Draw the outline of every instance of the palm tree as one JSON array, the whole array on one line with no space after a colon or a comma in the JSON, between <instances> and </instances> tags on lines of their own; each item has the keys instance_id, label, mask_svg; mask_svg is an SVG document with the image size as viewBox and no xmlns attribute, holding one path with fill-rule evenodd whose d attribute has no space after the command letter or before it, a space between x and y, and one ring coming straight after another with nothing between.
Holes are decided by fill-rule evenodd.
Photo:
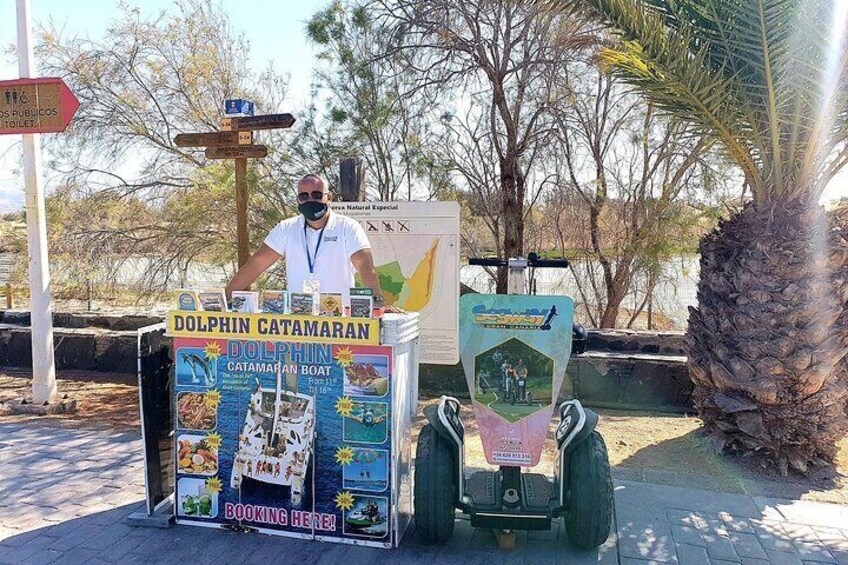
<instances>
[{"instance_id":1,"label":"palm tree","mask_svg":"<svg viewBox=\"0 0 848 565\"><path fill-rule=\"evenodd\" d=\"M790 467L805 472L809 464L833 461L836 440L845 435L848 395L844 357L848 348L848 278L846 242L839 231L829 229L826 214L817 203L825 186L848 161L848 5L845 0L546 0L557 9L578 8L613 31L621 40L600 52L602 66L639 90L667 114L687 121L696 133L716 139L741 169L749 197L744 206L702 240L698 308L691 308L687 341L696 405L716 448L764 454L785 474Z\"/></svg>"}]
</instances>

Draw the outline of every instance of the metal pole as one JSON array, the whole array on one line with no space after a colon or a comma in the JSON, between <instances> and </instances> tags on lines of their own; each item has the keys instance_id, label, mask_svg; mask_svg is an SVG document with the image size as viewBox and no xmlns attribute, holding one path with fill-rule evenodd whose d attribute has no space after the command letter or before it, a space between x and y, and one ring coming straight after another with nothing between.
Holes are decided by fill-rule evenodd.
<instances>
[{"instance_id":1,"label":"metal pole","mask_svg":"<svg viewBox=\"0 0 848 565\"><path fill-rule=\"evenodd\" d=\"M507 294L525 294L525 270L527 269L528 263L526 259L522 258L510 258L508 261L508 269Z\"/></svg>"},{"instance_id":2,"label":"metal pole","mask_svg":"<svg viewBox=\"0 0 848 565\"><path fill-rule=\"evenodd\" d=\"M23 134L23 167L25 182L30 296L33 373L33 403L38 404L55 401L58 396L55 371L52 309L44 198L41 165L40 136L36 134ZM34 62L30 0L17 0L17 24L19 72L21 78L30 78L34 72Z\"/></svg>"},{"instance_id":3,"label":"metal pole","mask_svg":"<svg viewBox=\"0 0 848 565\"><path fill-rule=\"evenodd\" d=\"M237 242L238 264L239 268L243 266L248 260L250 256L250 251L248 225L248 197L246 177L247 167L247 158L235 158L235 167L236 200L237 214Z\"/></svg>"}]
</instances>

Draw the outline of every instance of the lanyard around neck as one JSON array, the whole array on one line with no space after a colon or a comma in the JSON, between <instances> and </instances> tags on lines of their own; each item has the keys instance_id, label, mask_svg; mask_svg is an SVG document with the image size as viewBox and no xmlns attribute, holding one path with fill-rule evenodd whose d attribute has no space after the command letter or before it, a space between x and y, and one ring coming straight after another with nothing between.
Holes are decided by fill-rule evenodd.
<instances>
[{"instance_id":1,"label":"lanyard around neck","mask_svg":"<svg viewBox=\"0 0 848 565\"><path fill-rule=\"evenodd\" d=\"M327 226L327 223L323 226L318 234L318 240L315 247L314 255L310 255L309 247L307 237L307 231L308 225L306 221L304 221L304 227L303 236L305 250L310 274L314 274L314 267L317 262L317 258L323 237L323 233Z\"/></svg>"}]
</instances>

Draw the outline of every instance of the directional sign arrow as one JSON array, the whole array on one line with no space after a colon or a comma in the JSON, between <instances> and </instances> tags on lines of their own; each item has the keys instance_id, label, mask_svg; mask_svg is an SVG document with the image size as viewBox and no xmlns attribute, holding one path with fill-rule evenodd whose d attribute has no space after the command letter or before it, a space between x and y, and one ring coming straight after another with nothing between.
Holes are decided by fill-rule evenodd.
<instances>
[{"instance_id":1,"label":"directional sign arrow","mask_svg":"<svg viewBox=\"0 0 848 565\"><path fill-rule=\"evenodd\" d=\"M283 113L281 114L270 114L246 117L241 117L229 118L229 129L235 131L263 130L272 129L283 129L290 128L296 120L291 113Z\"/></svg>"},{"instance_id":2,"label":"directional sign arrow","mask_svg":"<svg viewBox=\"0 0 848 565\"><path fill-rule=\"evenodd\" d=\"M250 145L252 142L252 134L249 132L224 131L220 132L200 133L192 133L178 134L173 141L179 147L215 147L241 145Z\"/></svg>"},{"instance_id":3,"label":"directional sign arrow","mask_svg":"<svg viewBox=\"0 0 848 565\"><path fill-rule=\"evenodd\" d=\"M210 159L225 159L248 158L263 158L267 156L267 147L263 145L243 145L241 146L208 147L205 151L205 156Z\"/></svg>"},{"instance_id":4,"label":"directional sign arrow","mask_svg":"<svg viewBox=\"0 0 848 565\"><path fill-rule=\"evenodd\" d=\"M0 81L0 134L28 134L61 132L65 130L79 107L79 102L61 78L37 78Z\"/></svg>"}]
</instances>

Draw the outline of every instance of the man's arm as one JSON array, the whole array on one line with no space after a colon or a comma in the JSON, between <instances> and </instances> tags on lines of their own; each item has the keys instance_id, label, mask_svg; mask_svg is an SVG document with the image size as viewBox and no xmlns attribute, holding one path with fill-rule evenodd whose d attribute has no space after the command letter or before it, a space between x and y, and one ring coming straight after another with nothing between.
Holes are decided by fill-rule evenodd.
<instances>
[{"instance_id":1,"label":"man's arm","mask_svg":"<svg viewBox=\"0 0 848 565\"><path fill-rule=\"evenodd\" d=\"M282 256L276 252L267 245L263 244L238 271L234 276L226 288L226 295L230 299L232 291L246 290L253 282Z\"/></svg>"},{"instance_id":2,"label":"man's arm","mask_svg":"<svg viewBox=\"0 0 848 565\"><path fill-rule=\"evenodd\" d=\"M382 290L380 284L378 275L374 266L372 251L366 248L356 252L350 258L353 265L361 277L362 281L364 287L368 287L373 289L375 295L382 295Z\"/></svg>"}]
</instances>

